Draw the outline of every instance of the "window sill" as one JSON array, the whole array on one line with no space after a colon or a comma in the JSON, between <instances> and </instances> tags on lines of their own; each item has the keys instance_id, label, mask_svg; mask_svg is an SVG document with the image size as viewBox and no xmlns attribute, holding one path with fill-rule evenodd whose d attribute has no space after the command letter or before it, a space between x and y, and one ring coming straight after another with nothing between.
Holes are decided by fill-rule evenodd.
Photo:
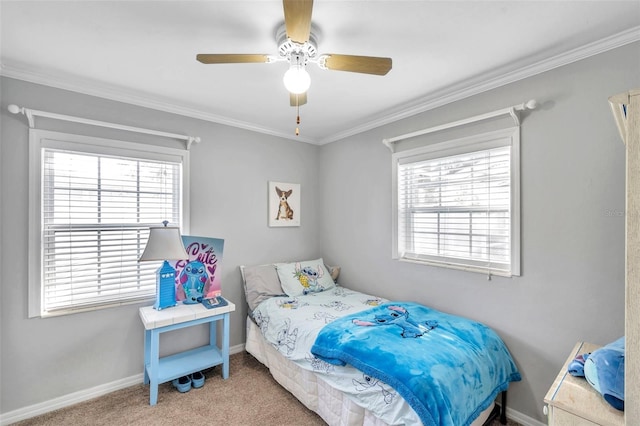
<instances>
[{"instance_id":1,"label":"window sill","mask_svg":"<svg viewBox=\"0 0 640 426\"><path fill-rule=\"evenodd\" d=\"M490 280L492 276L499 276L509 278L517 275L507 271L493 270L486 268L468 265L457 264L449 262L441 262L410 258L396 257L393 259L403 262L425 265L469 272L477 273L486 275L488 280Z\"/></svg>"},{"instance_id":2,"label":"window sill","mask_svg":"<svg viewBox=\"0 0 640 426\"><path fill-rule=\"evenodd\" d=\"M151 297L139 298L128 301L123 301L106 304L95 305L73 308L67 308L56 310L50 312L46 311L39 314L41 315L31 316L29 318L40 318L44 319L80 313L84 313L96 311L104 309L131 305L135 305L135 304L144 306L153 304L155 300L155 296L149 296Z\"/></svg>"}]
</instances>

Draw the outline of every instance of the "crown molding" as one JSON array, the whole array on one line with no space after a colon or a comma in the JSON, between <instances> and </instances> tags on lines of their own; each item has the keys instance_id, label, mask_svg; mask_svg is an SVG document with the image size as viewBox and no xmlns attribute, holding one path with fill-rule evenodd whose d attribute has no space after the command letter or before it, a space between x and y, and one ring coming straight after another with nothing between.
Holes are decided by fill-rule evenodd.
<instances>
[{"instance_id":1,"label":"crown molding","mask_svg":"<svg viewBox=\"0 0 640 426\"><path fill-rule=\"evenodd\" d=\"M131 92L73 76L54 76L4 62L0 64L0 75L39 84L167 112L282 138L313 144L321 145L337 141L460 100L584 59L640 40L640 25L625 31L531 64L524 64L523 61L497 69L488 76L475 77L413 101L411 104L389 109L377 115L368 117L362 123L319 140L311 138L297 136L247 122L226 117L189 107L179 105L169 100L156 98L145 93L133 94Z\"/></svg>"},{"instance_id":2,"label":"crown molding","mask_svg":"<svg viewBox=\"0 0 640 426\"><path fill-rule=\"evenodd\" d=\"M256 125L252 123L214 114L197 109L180 105L169 100L157 98L143 93L133 93L129 90L125 91L116 87L102 84L95 81L80 78L76 76L56 76L17 65L3 62L0 65L0 75L7 77L47 86L102 98L180 115L269 135L313 144L317 144L316 140L304 137L296 136L289 133L280 132L273 129Z\"/></svg>"},{"instance_id":3,"label":"crown molding","mask_svg":"<svg viewBox=\"0 0 640 426\"><path fill-rule=\"evenodd\" d=\"M593 56L631 43L640 41L640 25L617 34L554 56L526 65L512 64L494 71L489 78L473 78L418 99L407 106L390 109L378 115L369 118L367 122L320 140L319 145L334 142L414 115L500 87Z\"/></svg>"}]
</instances>

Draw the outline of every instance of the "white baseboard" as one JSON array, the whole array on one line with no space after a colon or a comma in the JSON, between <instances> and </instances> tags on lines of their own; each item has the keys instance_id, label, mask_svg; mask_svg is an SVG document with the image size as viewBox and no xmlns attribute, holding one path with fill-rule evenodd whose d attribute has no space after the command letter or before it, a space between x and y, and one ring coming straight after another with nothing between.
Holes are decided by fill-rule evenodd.
<instances>
[{"instance_id":1,"label":"white baseboard","mask_svg":"<svg viewBox=\"0 0 640 426\"><path fill-rule=\"evenodd\" d=\"M143 373L84 390L76 392L16 410L0 415L0 424L4 426L23 420L47 413L58 409L66 407L94 398L107 394L111 392L135 385L140 384L143 379Z\"/></svg>"},{"instance_id":2,"label":"white baseboard","mask_svg":"<svg viewBox=\"0 0 640 426\"><path fill-rule=\"evenodd\" d=\"M40 415L85 401L128 387L140 384L143 380L143 373L135 375L91 388L73 393L47 401L22 408L9 412L0 414L0 425L3 426ZM244 350L244 343L230 348L230 354L238 353Z\"/></svg>"},{"instance_id":3,"label":"white baseboard","mask_svg":"<svg viewBox=\"0 0 640 426\"><path fill-rule=\"evenodd\" d=\"M47 401L29 406L6 413L0 414L0 426L4 426L66 407L113 392L128 387L136 385L142 382L144 374L140 373L123 379L118 380L81 391L76 392ZM533 418L507 407L507 417L525 426L545 426L545 424ZM230 354L238 353L244 350L245 345L243 344L230 347Z\"/></svg>"},{"instance_id":4,"label":"white baseboard","mask_svg":"<svg viewBox=\"0 0 640 426\"><path fill-rule=\"evenodd\" d=\"M544 423L517 411L507 407L506 413L508 419L512 420L524 426L547 426L547 423Z\"/></svg>"}]
</instances>

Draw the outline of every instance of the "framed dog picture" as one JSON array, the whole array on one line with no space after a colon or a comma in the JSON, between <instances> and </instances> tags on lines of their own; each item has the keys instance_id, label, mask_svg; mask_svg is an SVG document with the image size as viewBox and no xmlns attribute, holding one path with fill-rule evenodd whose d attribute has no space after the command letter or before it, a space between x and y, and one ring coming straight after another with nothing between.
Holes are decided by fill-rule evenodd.
<instances>
[{"instance_id":1,"label":"framed dog picture","mask_svg":"<svg viewBox=\"0 0 640 426\"><path fill-rule=\"evenodd\" d=\"M300 209L301 201L300 184L278 182L268 181L268 223L270 227L291 227L300 226Z\"/></svg>"}]
</instances>

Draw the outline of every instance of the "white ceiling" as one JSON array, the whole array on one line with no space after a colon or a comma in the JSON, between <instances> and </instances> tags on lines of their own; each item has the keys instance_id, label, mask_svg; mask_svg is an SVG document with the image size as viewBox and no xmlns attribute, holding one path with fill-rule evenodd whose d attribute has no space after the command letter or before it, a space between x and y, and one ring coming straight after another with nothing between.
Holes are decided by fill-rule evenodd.
<instances>
[{"instance_id":1,"label":"white ceiling","mask_svg":"<svg viewBox=\"0 0 640 426\"><path fill-rule=\"evenodd\" d=\"M296 111L290 104L282 79L287 63L203 65L195 60L196 53L253 53L276 54L275 30L283 23L282 1L0 1L2 75L178 113L312 143L325 143L531 75L617 46L640 40L640 0L612 1L348 1L315 0L312 25L318 30L318 52L391 57L394 67L385 77L337 71L323 71L313 64L308 66L312 81L308 104L301 107L300 137L294 135Z\"/></svg>"}]
</instances>

